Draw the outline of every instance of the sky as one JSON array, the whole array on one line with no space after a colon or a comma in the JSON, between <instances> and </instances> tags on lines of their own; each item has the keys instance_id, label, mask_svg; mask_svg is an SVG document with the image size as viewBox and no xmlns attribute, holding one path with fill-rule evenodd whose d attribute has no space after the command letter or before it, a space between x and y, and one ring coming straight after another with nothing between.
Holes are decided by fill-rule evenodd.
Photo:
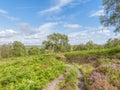
<instances>
[{"instance_id":1,"label":"sky","mask_svg":"<svg viewBox=\"0 0 120 90\"><path fill-rule=\"evenodd\" d=\"M0 0L0 44L4 44L11 43L14 41L20 41L26 45L41 45L43 41L47 39L47 36L53 33L60 33L68 35L70 45L74 45L84 43L89 42L87 41L92 41L98 44L102 44L106 42L109 38L119 38L120 36L119 34L116 35L113 31L113 30L107 27L102 26L100 22L100 18L99 17L104 14L104 12L102 4L102 0Z\"/></svg>"}]
</instances>

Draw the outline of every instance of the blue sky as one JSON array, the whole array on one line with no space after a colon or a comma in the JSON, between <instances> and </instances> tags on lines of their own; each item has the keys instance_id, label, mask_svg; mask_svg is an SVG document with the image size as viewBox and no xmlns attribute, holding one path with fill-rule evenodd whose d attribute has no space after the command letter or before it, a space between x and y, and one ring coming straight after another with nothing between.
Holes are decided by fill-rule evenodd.
<instances>
[{"instance_id":1,"label":"blue sky","mask_svg":"<svg viewBox=\"0 0 120 90\"><path fill-rule=\"evenodd\" d=\"M41 45L41 43L45 40L46 40L47 35L51 34L55 32L56 32L68 35L69 39L69 43L73 45L76 44L85 43L90 40L100 44L105 43L109 38L113 38L120 37L120 35L114 35L116 34L112 32L114 31L106 27L103 27L100 23L99 17L100 15L104 15L104 12L102 4L102 0L0 0L0 44L10 43L16 40L20 41L27 45Z\"/></svg>"}]
</instances>

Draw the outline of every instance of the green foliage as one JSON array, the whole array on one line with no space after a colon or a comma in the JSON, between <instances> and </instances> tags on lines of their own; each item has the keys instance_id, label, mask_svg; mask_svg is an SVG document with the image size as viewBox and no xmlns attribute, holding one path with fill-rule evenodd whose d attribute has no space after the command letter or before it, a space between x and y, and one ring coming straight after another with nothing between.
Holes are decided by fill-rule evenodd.
<instances>
[{"instance_id":1,"label":"green foliage","mask_svg":"<svg viewBox=\"0 0 120 90\"><path fill-rule=\"evenodd\" d=\"M88 74L89 76L94 68L91 64L82 64L84 65L79 65L79 69L82 71L83 75Z\"/></svg>"},{"instance_id":2,"label":"green foliage","mask_svg":"<svg viewBox=\"0 0 120 90\"><path fill-rule=\"evenodd\" d=\"M109 39L105 45L105 48L109 48L116 47L120 46L120 39L114 38L116 39Z\"/></svg>"},{"instance_id":3,"label":"green foliage","mask_svg":"<svg viewBox=\"0 0 120 90\"><path fill-rule=\"evenodd\" d=\"M119 32L120 30L120 0L103 0L103 3L105 14L104 16L101 16L101 23L106 26L114 26L115 28L115 32Z\"/></svg>"},{"instance_id":4,"label":"green foliage","mask_svg":"<svg viewBox=\"0 0 120 90\"><path fill-rule=\"evenodd\" d=\"M108 58L99 58L101 59L97 59L94 63L93 66L96 67L97 67L103 64L107 64L112 60Z\"/></svg>"},{"instance_id":5,"label":"green foliage","mask_svg":"<svg viewBox=\"0 0 120 90\"><path fill-rule=\"evenodd\" d=\"M119 58L120 53L120 49L119 44L117 47L113 48L113 46L111 46L112 48L91 50L88 51L88 50L72 52L65 53L65 55L67 59L68 62L73 62L81 64L79 66L79 67L83 74L85 86L87 90L106 90L104 89L113 90L119 90L120 88L120 62Z\"/></svg>"},{"instance_id":6,"label":"green foliage","mask_svg":"<svg viewBox=\"0 0 120 90\"><path fill-rule=\"evenodd\" d=\"M78 69L74 66L70 66L67 74L65 78L59 85L59 89L62 90L77 90L78 85L77 87L78 83Z\"/></svg>"},{"instance_id":7,"label":"green foliage","mask_svg":"<svg viewBox=\"0 0 120 90\"><path fill-rule=\"evenodd\" d=\"M81 62L79 63L84 62L88 62L89 61L96 60L97 58L104 57L108 58L106 57L110 58L114 58L118 57L117 54L120 53L120 47L116 47L114 48L106 49L102 49L98 50L100 49L92 50L87 51L89 50L84 51L86 50L82 51L77 51L65 53L65 55L67 59L68 62L79 62L77 63Z\"/></svg>"},{"instance_id":8,"label":"green foliage","mask_svg":"<svg viewBox=\"0 0 120 90\"><path fill-rule=\"evenodd\" d=\"M11 50L12 52L12 48L11 45L2 45L0 49L1 52L0 55L3 59L4 58L11 57L12 55Z\"/></svg>"},{"instance_id":9,"label":"green foliage","mask_svg":"<svg viewBox=\"0 0 120 90\"><path fill-rule=\"evenodd\" d=\"M83 50L87 50L86 46L83 44L79 44L81 45L74 45L72 48L73 51L78 51Z\"/></svg>"},{"instance_id":10,"label":"green foliage","mask_svg":"<svg viewBox=\"0 0 120 90\"><path fill-rule=\"evenodd\" d=\"M72 48L73 51L77 51L88 50L101 49L105 48L104 47L104 45L100 45L96 44L92 41L88 41L86 44L74 45Z\"/></svg>"},{"instance_id":11,"label":"green foliage","mask_svg":"<svg viewBox=\"0 0 120 90\"><path fill-rule=\"evenodd\" d=\"M13 51L12 49L13 56L24 56L26 54L26 50L24 44L22 44L22 43L18 41L14 41L12 45Z\"/></svg>"},{"instance_id":12,"label":"green foliage","mask_svg":"<svg viewBox=\"0 0 120 90\"><path fill-rule=\"evenodd\" d=\"M85 44L76 45L72 46L72 51L79 51L90 50L94 50L98 49L98 50L110 48L119 47L120 45L120 39L116 38L112 39L111 37L106 43L102 45L96 44L91 41L89 41Z\"/></svg>"},{"instance_id":13,"label":"green foliage","mask_svg":"<svg viewBox=\"0 0 120 90\"><path fill-rule=\"evenodd\" d=\"M46 47L44 48L50 50L54 52L61 52L70 50L70 45L68 44L68 40L69 41L67 36L63 34L58 33L54 33L50 35L46 38L49 40L43 42L43 46Z\"/></svg>"},{"instance_id":14,"label":"green foliage","mask_svg":"<svg viewBox=\"0 0 120 90\"><path fill-rule=\"evenodd\" d=\"M37 55L41 53L40 48L38 47L30 47L28 50L28 54L31 55Z\"/></svg>"},{"instance_id":15,"label":"green foliage","mask_svg":"<svg viewBox=\"0 0 120 90\"><path fill-rule=\"evenodd\" d=\"M24 45L23 43L22 45L22 43L18 41L14 41L12 44L4 45L1 46L0 51L0 56L3 58L5 58L17 56L22 56L26 55L26 49Z\"/></svg>"},{"instance_id":16,"label":"green foliage","mask_svg":"<svg viewBox=\"0 0 120 90\"><path fill-rule=\"evenodd\" d=\"M38 56L34 56L18 57L14 58L2 59L0 61L1 62L0 65L0 90L39 90L37 89L41 90L46 84L60 75L65 71L65 64L62 62L55 59L54 56L44 55L40 55Z\"/></svg>"},{"instance_id":17,"label":"green foliage","mask_svg":"<svg viewBox=\"0 0 120 90\"><path fill-rule=\"evenodd\" d=\"M89 77L94 69L95 68L91 65L93 64L88 63L90 64L83 64L79 65L79 68L83 75L84 80L85 88L88 90L87 88L90 88L88 87L90 82L88 77Z\"/></svg>"},{"instance_id":18,"label":"green foliage","mask_svg":"<svg viewBox=\"0 0 120 90\"><path fill-rule=\"evenodd\" d=\"M86 46L87 50L94 49L95 45L92 41L88 41L86 44Z\"/></svg>"}]
</instances>

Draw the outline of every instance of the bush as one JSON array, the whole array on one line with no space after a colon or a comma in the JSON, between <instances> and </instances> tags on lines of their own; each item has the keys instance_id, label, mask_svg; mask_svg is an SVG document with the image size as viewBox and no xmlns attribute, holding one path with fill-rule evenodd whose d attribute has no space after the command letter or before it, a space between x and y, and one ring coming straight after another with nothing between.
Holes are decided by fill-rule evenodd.
<instances>
[{"instance_id":1,"label":"bush","mask_svg":"<svg viewBox=\"0 0 120 90\"><path fill-rule=\"evenodd\" d=\"M12 49L11 45L2 45L0 49L1 53L0 53L2 58L7 58L12 56Z\"/></svg>"},{"instance_id":2,"label":"bush","mask_svg":"<svg viewBox=\"0 0 120 90\"><path fill-rule=\"evenodd\" d=\"M115 47L117 48L106 49L96 50L82 51L78 51L65 53L65 57L66 57L68 62L72 62L85 63L91 61L97 60L97 59L102 57L103 58L108 58L113 59L111 58L116 58L118 53L120 53L120 47Z\"/></svg>"},{"instance_id":3,"label":"bush","mask_svg":"<svg viewBox=\"0 0 120 90\"><path fill-rule=\"evenodd\" d=\"M31 55L37 55L41 53L40 50L40 48L38 47L30 47L28 50L28 54Z\"/></svg>"}]
</instances>

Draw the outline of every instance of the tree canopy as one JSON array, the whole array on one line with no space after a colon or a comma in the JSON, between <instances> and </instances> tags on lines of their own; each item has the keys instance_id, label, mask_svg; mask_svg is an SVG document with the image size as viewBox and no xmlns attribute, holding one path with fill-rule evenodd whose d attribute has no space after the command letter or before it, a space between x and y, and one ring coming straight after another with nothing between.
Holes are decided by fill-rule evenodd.
<instances>
[{"instance_id":1,"label":"tree canopy","mask_svg":"<svg viewBox=\"0 0 120 90\"><path fill-rule=\"evenodd\" d=\"M28 50L28 54L31 55L37 55L41 53L40 50L40 48L36 47L30 47Z\"/></svg>"},{"instance_id":2,"label":"tree canopy","mask_svg":"<svg viewBox=\"0 0 120 90\"><path fill-rule=\"evenodd\" d=\"M12 45L13 52L13 56L21 56L25 55L26 51L24 44L22 44L22 43L18 41L14 41Z\"/></svg>"},{"instance_id":3,"label":"tree canopy","mask_svg":"<svg viewBox=\"0 0 120 90\"><path fill-rule=\"evenodd\" d=\"M11 51L12 51L11 45L2 45L0 49L0 56L4 58L11 57L12 55Z\"/></svg>"},{"instance_id":4,"label":"tree canopy","mask_svg":"<svg viewBox=\"0 0 120 90\"><path fill-rule=\"evenodd\" d=\"M46 49L53 50L55 52L61 51L65 51L68 50L68 49L70 46L68 42L69 40L68 41L68 36L63 34L58 33L54 33L52 34L47 37L47 41L45 41L44 40L43 45Z\"/></svg>"},{"instance_id":5,"label":"tree canopy","mask_svg":"<svg viewBox=\"0 0 120 90\"><path fill-rule=\"evenodd\" d=\"M103 0L103 3L105 15L103 16L101 16L101 23L106 26L114 26L115 28L114 32L115 31L116 32L120 32L120 0Z\"/></svg>"}]
</instances>

